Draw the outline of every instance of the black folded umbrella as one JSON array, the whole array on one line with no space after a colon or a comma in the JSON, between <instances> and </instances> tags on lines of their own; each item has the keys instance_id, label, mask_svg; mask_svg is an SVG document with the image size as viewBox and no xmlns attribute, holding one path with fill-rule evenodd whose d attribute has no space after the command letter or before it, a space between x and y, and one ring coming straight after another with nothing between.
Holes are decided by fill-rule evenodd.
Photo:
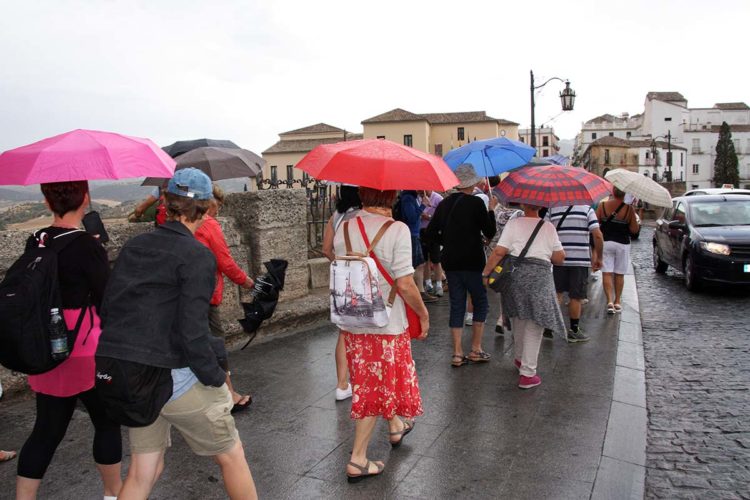
<instances>
[{"instance_id":1,"label":"black folded umbrella","mask_svg":"<svg viewBox=\"0 0 750 500\"><path fill-rule=\"evenodd\" d=\"M273 259L263 263L268 272L255 279L255 284L251 294L253 302L241 302L245 315L243 319L238 320L244 331L252 336L245 345L243 349L253 340L262 322L272 316L279 299L279 292L283 289L288 261L280 259Z\"/></svg>"}]
</instances>

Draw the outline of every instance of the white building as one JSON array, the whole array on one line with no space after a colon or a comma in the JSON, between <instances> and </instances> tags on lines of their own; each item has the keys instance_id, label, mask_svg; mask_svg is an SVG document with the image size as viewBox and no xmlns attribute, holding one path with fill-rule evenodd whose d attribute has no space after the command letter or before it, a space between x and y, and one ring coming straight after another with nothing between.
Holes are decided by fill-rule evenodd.
<instances>
[{"instance_id":1,"label":"white building","mask_svg":"<svg viewBox=\"0 0 750 500\"><path fill-rule=\"evenodd\" d=\"M740 187L750 187L750 107L742 102L735 103L717 103L711 108L694 108L690 109L689 121L684 125L684 139L688 150L687 189L703 188L715 186L712 181L716 154L715 150L721 124L726 121L730 126L731 133L738 159L740 179Z\"/></svg>"},{"instance_id":2,"label":"white building","mask_svg":"<svg viewBox=\"0 0 750 500\"><path fill-rule=\"evenodd\" d=\"M547 157L552 156L558 153L560 149L558 143L560 139L555 133L553 127L539 127L535 129L537 156L542 157ZM518 129L519 141L529 144L531 143L530 136L530 129Z\"/></svg>"}]
</instances>

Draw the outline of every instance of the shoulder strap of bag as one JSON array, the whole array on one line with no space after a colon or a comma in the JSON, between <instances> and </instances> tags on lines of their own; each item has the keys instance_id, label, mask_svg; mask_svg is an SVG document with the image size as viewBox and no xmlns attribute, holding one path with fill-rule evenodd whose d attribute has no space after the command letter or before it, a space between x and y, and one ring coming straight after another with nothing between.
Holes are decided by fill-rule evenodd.
<instances>
[{"instance_id":1,"label":"shoulder strap of bag","mask_svg":"<svg viewBox=\"0 0 750 500\"><path fill-rule=\"evenodd\" d=\"M564 213L561 218L558 222L556 228L559 229L569 213L570 213L573 207L572 205L568 207L568 208Z\"/></svg>"},{"instance_id":2,"label":"shoulder strap of bag","mask_svg":"<svg viewBox=\"0 0 750 500\"><path fill-rule=\"evenodd\" d=\"M625 206L625 204L624 202L620 204L617 209L613 211L607 219L606 221L607 223L611 222L616 215L623 206ZM606 216L606 207L604 210Z\"/></svg>"},{"instance_id":3,"label":"shoulder strap of bag","mask_svg":"<svg viewBox=\"0 0 750 500\"><path fill-rule=\"evenodd\" d=\"M394 280L381 263L378 257L372 250L375 246L369 244L369 240L365 231L364 225L358 216L357 220L360 232L365 243L369 249L369 255L374 261L379 271L388 283L391 289L388 299L388 305L392 306L394 302L397 291L396 287L394 285ZM385 231L394 221L391 220L386 222L380 229L376 238L382 235Z\"/></svg>"},{"instance_id":4,"label":"shoulder strap of bag","mask_svg":"<svg viewBox=\"0 0 750 500\"><path fill-rule=\"evenodd\" d=\"M524 258L534 240L539 232L545 221L542 218L538 223L532 233L524 248L522 250L518 256L519 260L520 259Z\"/></svg>"},{"instance_id":5,"label":"shoulder strap of bag","mask_svg":"<svg viewBox=\"0 0 750 500\"><path fill-rule=\"evenodd\" d=\"M364 226L361 220L361 217L357 217L357 221L359 225L366 247L365 255L375 254L372 251L387 230L395 221L391 219L387 221L381 226L371 244L370 243L364 230ZM349 234L349 222L348 220L344 222L344 229L345 247L347 255L353 255L351 241Z\"/></svg>"}]
</instances>

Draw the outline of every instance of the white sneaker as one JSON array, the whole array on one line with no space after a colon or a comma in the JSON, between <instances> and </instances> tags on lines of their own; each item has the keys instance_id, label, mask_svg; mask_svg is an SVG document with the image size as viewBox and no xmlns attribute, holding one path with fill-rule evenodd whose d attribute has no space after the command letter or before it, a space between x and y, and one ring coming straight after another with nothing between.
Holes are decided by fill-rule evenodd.
<instances>
[{"instance_id":1,"label":"white sneaker","mask_svg":"<svg viewBox=\"0 0 750 500\"><path fill-rule=\"evenodd\" d=\"M439 297L442 297L444 294L442 283L438 281L435 286L434 289L435 295Z\"/></svg>"},{"instance_id":2,"label":"white sneaker","mask_svg":"<svg viewBox=\"0 0 750 500\"><path fill-rule=\"evenodd\" d=\"M336 401L342 401L348 399L352 397L352 388L351 384L347 384L347 389L343 390L342 390L337 387L335 391L335 397Z\"/></svg>"},{"instance_id":3,"label":"white sneaker","mask_svg":"<svg viewBox=\"0 0 750 500\"><path fill-rule=\"evenodd\" d=\"M473 324L473 314L471 313L466 313L465 318L465 325L468 326L472 326Z\"/></svg>"}]
</instances>

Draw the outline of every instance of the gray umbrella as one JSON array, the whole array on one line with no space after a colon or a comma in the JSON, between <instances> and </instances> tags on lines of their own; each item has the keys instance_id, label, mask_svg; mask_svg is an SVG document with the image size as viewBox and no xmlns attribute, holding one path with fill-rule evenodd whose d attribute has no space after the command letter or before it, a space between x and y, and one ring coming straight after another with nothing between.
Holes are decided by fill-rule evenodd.
<instances>
[{"instance_id":1,"label":"gray umbrella","mask_svg":"<svg viewBox=\"0 0 750 500\"><path fill-rule=\"evenodd\" d=\"M232 148L239 149L239 146L228 140L218 140L202 138L200 139L178 141L170 145L163 147L162 149L173 158L198 148L205 147L211 147Z\"/></svg>"},{"instance_id":2,"label":"gray umbrella","mask_svg":"<svg viewBox=\"0 0 750 500\"><path fill-rule=\"evenodd\" d=\"M212 181L257 176L262 170L262 166L266 163L263 159L251 151L237 148L201 147L180 155L176 160L176 170L191 167L198 168L209 176ZM147 178L142 185L161 186L164 179L152 178Z\"/></svg>"}]
</instances>

